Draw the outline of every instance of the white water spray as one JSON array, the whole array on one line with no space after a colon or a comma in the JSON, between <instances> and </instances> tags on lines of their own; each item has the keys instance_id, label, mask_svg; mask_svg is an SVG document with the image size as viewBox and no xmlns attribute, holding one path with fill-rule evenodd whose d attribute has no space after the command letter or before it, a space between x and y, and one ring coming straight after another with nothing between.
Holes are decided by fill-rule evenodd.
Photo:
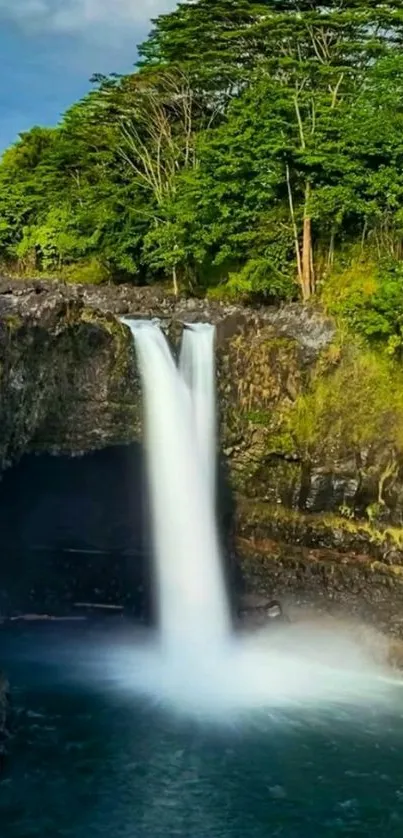
<instances>
[{"instance_id":1,"label":"white water spray","mask_svg":"<svg viewBox=\"0 0 403 838\"><path fill-rule=\"evenodd\" d=\"M166 340L157 325L125 320L131 330L136 344L145 400L146 439L152 514L161 640L171 652L188 647L194 656L196 648L207 653L212 644L222 645L230 630L228 608L220 555L212 490L214 467L215 431L212 419L214 408L214 386L209 379L212 374L214 345L210 329L189 331L182 356L183 375L176 365Z\"/></svg>"}]
</instances>

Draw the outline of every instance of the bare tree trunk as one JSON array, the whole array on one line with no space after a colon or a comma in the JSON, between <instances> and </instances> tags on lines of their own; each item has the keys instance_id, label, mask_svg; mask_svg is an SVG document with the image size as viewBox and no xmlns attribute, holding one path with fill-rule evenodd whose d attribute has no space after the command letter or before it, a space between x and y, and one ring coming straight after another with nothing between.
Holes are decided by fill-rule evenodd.
<instances>
[{"instance_id":1,"label":"bare tree trunk","mask_svg":"<svg viewBox=\"0 0 403 838\"><path fill-rule=\"evenodd\" d=\"M298 279L303 296L304 296L303 290L303 276L301 258L298 230L295 215L294 204L291 185L289 167L287 163L286 168L286 176L288 193L290 213L293 232L294 244L296 256Z\"/></svg>"},{"instance_id":2,"label":"bare tree trunk","mask_svg":"<svg viewBox=\"0 0 403 838\"><path fill-rule=\"evenodd\" d=\"M363 227L361 239L361 256L363 255L364 251L367 234L367 220L365 220Z\"/></svg>"},{"instance_id":3,"label":"bare tree trunk","mask_svg":"<svg viewBox=\"0 0 403 838\"><path fill-rule=\"evenodd\" d=\"M173 287L173 289L175 297L177 297L179 292L178 291L177 271L175 266L172 271Z\"/></svg>"},{"instance_id":4,"label":"bare tree trunk","mask_svg":"<svg viewBox=\"0 0 403 838\"><path fill-rule=\"evenodd\" d=\"M311 294L314 295L316 291L316 278L314 262L314 257L313 248L311 245L310 254L310 265L311 277L310 286Z\"/></svg>"},{"instance_id":5,"label":"bare tree trunk","mask_svg":"<svg viewBox=\"0 0 403 838\"><path fill-rule=\"evenodd\" d=\"M334 229L332 229L330 237L328 256L327 264L328 268L329 269L333 267L334 260L335 244L335 233Z\"/></svg>"},{"instance_id":6,"label":"bare tree trunk","mask_svg":"<svg viewBox=\"0 0 403 838\"><path fill-rule=\"evenodd\" d=\"M313 280L312 273L312 222L309 213L310 183L307 181L305 191L305 200L303 226L302 257L302 290L304 302L308 300L312 293L312 284Z\"/></svg>"}]
</instances>

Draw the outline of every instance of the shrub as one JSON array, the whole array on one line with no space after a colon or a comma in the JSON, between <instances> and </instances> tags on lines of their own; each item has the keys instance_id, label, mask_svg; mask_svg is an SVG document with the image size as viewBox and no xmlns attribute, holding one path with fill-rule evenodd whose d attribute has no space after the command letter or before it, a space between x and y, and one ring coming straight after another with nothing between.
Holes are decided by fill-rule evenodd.
<instances>
[{"instance_id":1,"label":"shrub","mask_svg":"<svg viewBox=\"0 0 403 838\"><path fill-rule=\"evenodd\" d=\"M403 267L401 263L388 260L378 262L363 262L358 260L343 270L335 271L325 284L322 294L322 299L328 312L347 324L354 333L361 335L369 342L385 346L390 355L401 354L403 347Z\"/></svg>"},{"instance_id":2,"label":"shrub","mask_svg":"<svg viewBox=\"0 0 403 838\"><path fill-rule=\"evenodd\" d=\"M267 258L257 257L248 261L239 271L230 273L226 283L213 289L208 294L213 297L230 298L245 300L290 300L296 294L296 287L290 275L279 272Z\"/></svg>"},{"instance_id":3,"label":"shrub","mask_svg":"<svg viewBox=\"0 0 403 838\"><path fill-rule=\"evenodd\" d=\"M85 284L101 284L107 282L110 278L110 274L107 268L98 259L94 258L87 261L64 267L62 273L62 278L70 283Z\"/></svg>"}]
</instances>

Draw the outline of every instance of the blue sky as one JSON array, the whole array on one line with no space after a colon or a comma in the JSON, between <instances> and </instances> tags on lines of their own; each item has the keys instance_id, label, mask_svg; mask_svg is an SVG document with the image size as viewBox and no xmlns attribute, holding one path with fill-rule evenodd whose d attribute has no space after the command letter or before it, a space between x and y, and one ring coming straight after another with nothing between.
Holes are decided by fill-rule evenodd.
<instances>
[{"instance_id":1,"label":"blue sky","mask_svg":"<svg viewBox=\"0 0 403 838\"><path fill-rule=\"evenodd\" d=\"M0 0L0 52L2 59L2 83L0 87L0 152L17 138L18 133L36 124L54 125L64 110L89 89L89 79L94 72L124 72L130 69L136 60L136 45L143 40L150 28L150 19L175 7L175 0Z\"/></svg>"}]
</instances>

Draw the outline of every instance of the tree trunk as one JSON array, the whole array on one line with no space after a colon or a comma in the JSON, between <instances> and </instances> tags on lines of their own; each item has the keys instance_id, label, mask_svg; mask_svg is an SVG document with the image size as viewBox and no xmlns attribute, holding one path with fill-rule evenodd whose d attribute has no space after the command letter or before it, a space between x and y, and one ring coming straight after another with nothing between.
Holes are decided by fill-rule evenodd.
<instances>
[{"instance_id":1,"label":"tree trunk","mask_svg":"<svg viewBox=\"0 0 403 838\"><path fill-rule=\"evenodd\" d=\"M303 294L303 278L301 257L299 237L297 224L295 214L293 197L290 178L290 173L288 163L286 166L286 176L290 211L291 221L293 230L294 244L296 256L298 279L299 285Z\"/></svg>"},{"instance_id":2,"label":"tree trunk","mask_svg":"<svg viewBox=\"0 0 403 838\"><path fill-rule=\"evenodd\" d=\"M310 188L310 183L307 181L305 191L305 200L303 226L302 257L302 286L303 302L307 301L310 297L314 290L314 281L312 273L312 265L313 261L312 254L312 221L309 212Z\"/></svg>"},{"instance_id":3,"label":"tree trunk","mask_svg":"<svg viewBox=\"0 0 403 838\"><path fill-rule=\"evenodd\" d=\"M311 281L310 286L311 294L314 295L316 291L316 278L314 262L314 257L313 248L311 244L310 255L310 261Z\"/></svg>"},{"instance_id":4,"label":"tree trunk","mask_svg":"<svg viewBox=\"0 0 403 838\"><path fill-rule=\"evenodd\" d=\"M176 298L178 295L178 290L177 273L176 266L174 266L172 271L173 287L174 294Z\"/></svg>"},{"instance_id":5,"label":"tree trunk","mask_svg":"<svg viewBox=\"0 0 403 838\"><path fill-rule=\"evenodd\" d=\"M328 269L332 268L334 263L335 243L335 233L334 229L332 229L330 237L327 265Z\"/></svg>"}]
</instances>

